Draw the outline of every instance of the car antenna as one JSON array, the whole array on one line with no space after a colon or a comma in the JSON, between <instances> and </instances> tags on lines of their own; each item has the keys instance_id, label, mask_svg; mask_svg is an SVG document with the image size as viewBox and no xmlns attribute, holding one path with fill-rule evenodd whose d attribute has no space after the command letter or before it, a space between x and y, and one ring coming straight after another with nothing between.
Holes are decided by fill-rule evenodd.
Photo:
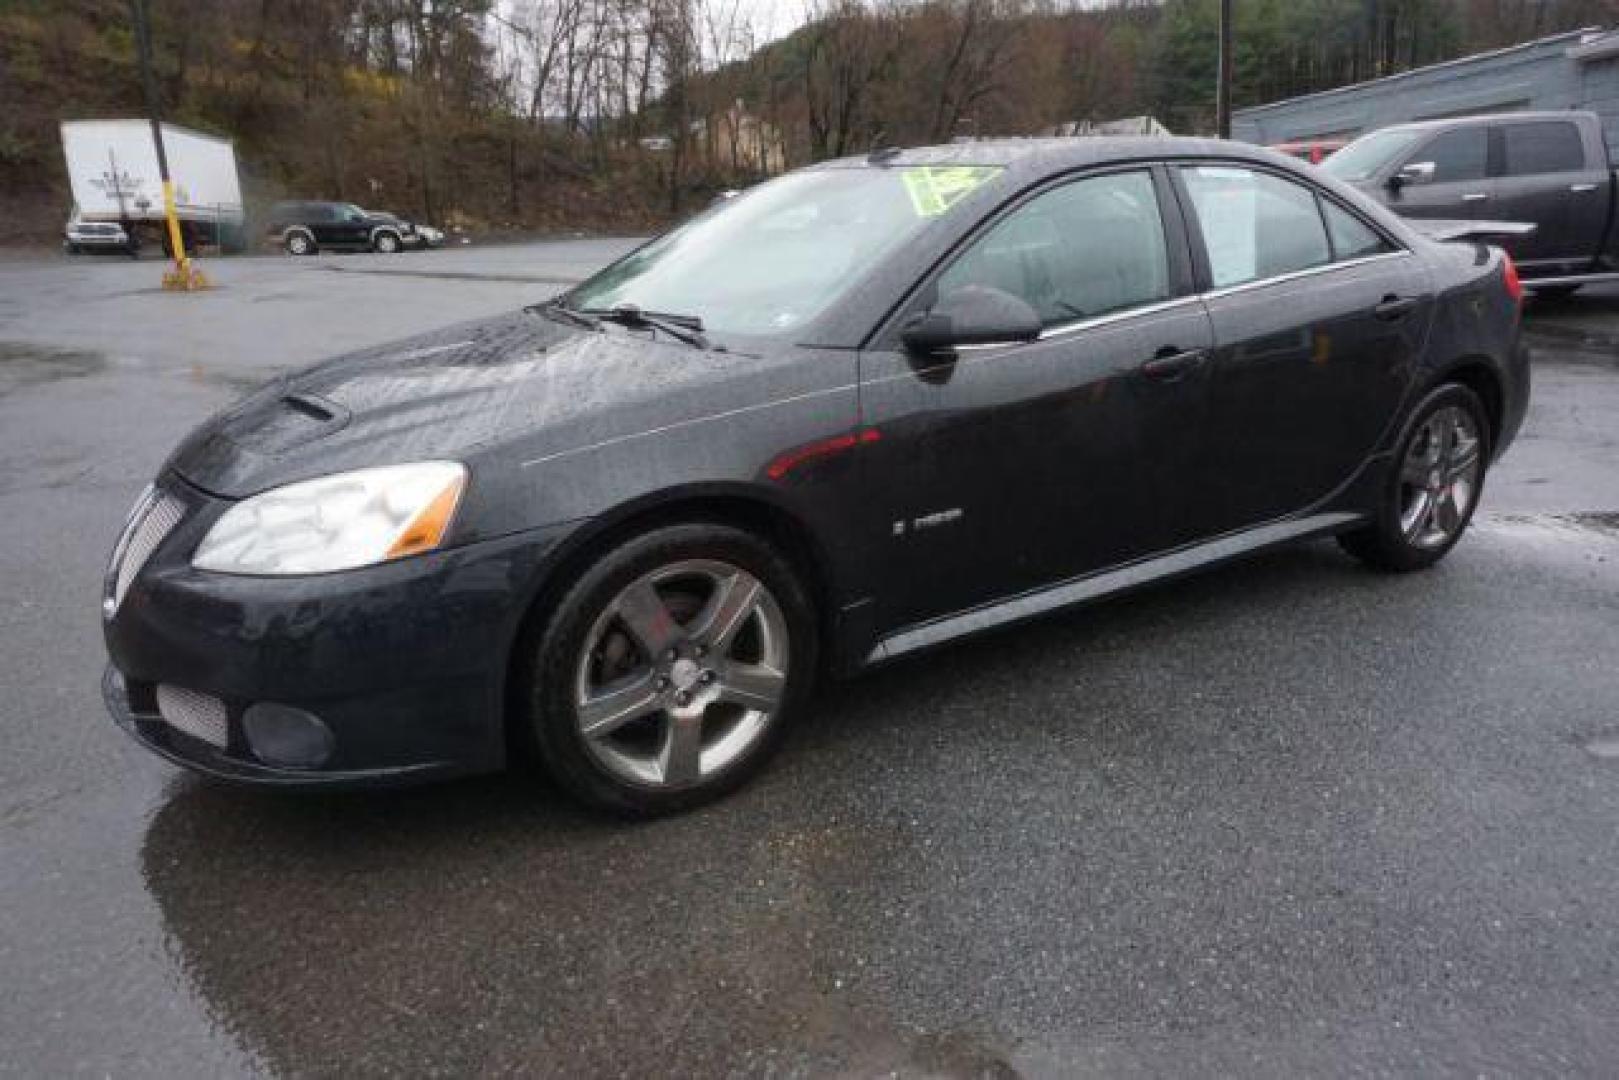
<instances>
[{"instance_id":1,"label":"car antenna","mask_svg":"<svg viewBox=\"0 0 1619 1080\"><path fill-rule=\"evenodd\" d=\"M867 159L868 164L877 165L886 163L892 160L903 151L900 147L889 144L885 145L886 132L880 129L873 134Z\"/></svg>"}]
</instances>

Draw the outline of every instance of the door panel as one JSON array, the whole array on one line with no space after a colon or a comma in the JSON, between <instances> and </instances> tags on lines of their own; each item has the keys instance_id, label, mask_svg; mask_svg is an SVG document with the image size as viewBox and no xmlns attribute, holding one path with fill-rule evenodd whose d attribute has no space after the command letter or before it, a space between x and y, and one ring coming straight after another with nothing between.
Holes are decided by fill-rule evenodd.
<instances>
[{"instance_id":1,"label":"door panel","mask_svg":"<svg viewBox=\"0 0 1619 1080\"><path fill-rule=\"evenodd\" d=\"M1191 478L1209 383L1207 365L1153 379L1140 369L1156 357L1207 351L1212 342L1207 316L1194 298L1160 310L1149 310L1029 345L974 352L928 366L901 352L871 352L863 356L862 407L867 424L882 433L867 459L883 504L870 508L887 540L881 622L889 629L953 612L1070 576L1107 567L1176 545L1204 494Z\"/></svg>"},{"instance_id":2,"label":"door panel","mask_svg":"<svg viewBox=\"0 0 1619 1080\"><path fill-rule=\"evenodd\" d=\"M1204 464L1207 487L1214 499L1209 532L1222 533L1254 526L1317 506L1356 474L1391 425L1411 381L1433 308L1427 273L1418 261L1353 213L1299 179L1248 167L1190 165L1177 172L1190 211L1206 280L1216 288L1205 297L1215 339Z\"/></svg>"},{"instance_id":3,"label":"door panel","mask_svg":"<svg viewBox=\"0 0 1619 1080\"><path fill-rule=\"evenodd\" d=\"M312 230L318 243L323 246L341 246L344 242L343 233L334 208L328 205L315 205L309 213Z\"/></svg>"},{"instance_id":4,"label":"door panel","mask_svg":"<svg viewBox=\"0 0 1619 1080\"><path fill-rule=\"evenodd\" d=\"M871 508L888 540L882 620L891 629L1155 552L1172 543L1186 517L1182 503L1200 494L1188 477L1206 394L1211 333L1201 303L1190 295L1190 265L1179 214L1166 179L1149 168L1133 168L1056 182L987 224L905 307L900 324L964 289L995 290L1032 308L1044 328L1040 340L919 357L898 344L864 354L861 402L865 421L882 433L868 458L877 473L878 504Z\"/></svg>"},{"instance_id":5,"label":"door panel","mask_svg":"<svg viewBox=\"0 0 1619 1080\"><path fill-rule=\"evenodd\" d=\"M1493 181L1494 201L1491 216L1500 220L1533 222L1539 227L1531 236L1508 238L1504 245L1514 258L1527 264L1567 262L1583 265L1595 257L1608 219L1609 174L1606 167L1588 169L1579 127L1568 121L1535 121L1500 125L1494 131L1497 180Z\"/></svg>"},{"instance_id":6,"label":"door panel","mask_svg":"<svg viewBox=\"0 0 1619 1080\"><path fill-rule=\"evenodd\" d=\"M1387 197L1388 206L1402 216L1427 219L1477 220L1496 217L1491 205L1494 190L1488 177L1489 139L1487 126L1477 125L1453 129L1439 134L1412 150L1402 161L1400 167L1416 164L1433 164L1434 170L1431 182L1406 184L1390 191Z\"/></svg>"},{"instance_id":7,"label":"door panel","mask_svg":"<svg viewBox=\"0 0 1619 1080\"><path fill-rule=\"evenodd\" d=\"M1210 297L1207 302L1216 340L1210 402L1210 460L1220 501L1217 518L1221 532L1257 524L1316 506L1354 476L1392 425L1410 383L1434 311L1428 276L1414 257L1401 253L1331 267Z\"/></svg>"}]
</instances>

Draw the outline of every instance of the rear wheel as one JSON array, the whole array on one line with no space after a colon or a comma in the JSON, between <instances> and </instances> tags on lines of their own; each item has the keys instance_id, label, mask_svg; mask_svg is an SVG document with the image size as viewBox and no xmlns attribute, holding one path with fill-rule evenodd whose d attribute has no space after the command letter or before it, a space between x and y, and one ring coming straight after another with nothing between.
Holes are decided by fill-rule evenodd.
<instances>
[{"instance_id":1,"label":"rear wheel","mask_svg":"<svg viewBox=\"0 0 1619 1080\"><path fill-rule=\"evenodd\" d=\"M1490 455L1490 431L1483 404L1472 390L1457 384L1447 384L1430 393L1415 411L1396 452L1395 464L1373 523L1339 539L1348 552L1377 568L1394 571L1420 570L1438 562L1461 538L1478 504Z\"/></svg>"},{"instance_id":2,"label":"rear wheel","mask_svg":"<svg viewBox=\"0 0 1619 1080\"><path fill-rule=\"evenodd\" d=\"M316 251L316 246L312 236L303 230L294 230L287 233L284 239L284 245L288 253L295 256L313 255Z\"/></svg>"},{"instance_id":3,"label":"rear wheel","mask_svg":"<svg viewBox=\"0 0 1619 1080\"><path fill-rule=\"evenodd\" d=\"M572 793L595 806L630 815L648 816L698 805L734 789L758 771L778 748L810 687L816 665L815 622L807 596L787 561L758 537L729 526L694 524L660 528L629 541L601 558L564 595L526 667L528 729L549 772Z\"/></svg>"}]
</instances>

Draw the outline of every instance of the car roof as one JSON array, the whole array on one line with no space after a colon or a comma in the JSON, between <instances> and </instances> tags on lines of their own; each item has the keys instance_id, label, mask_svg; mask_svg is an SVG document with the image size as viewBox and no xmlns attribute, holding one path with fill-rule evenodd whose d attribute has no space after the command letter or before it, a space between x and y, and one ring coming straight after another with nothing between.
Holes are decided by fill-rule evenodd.
<instances>
[{"instance_id":1,"label":"car roof","mask_svg":"<svg viewBox=\"0 0 1619 1080\"><path fill-rule=\"evenodd\" d=\"M1387 126L1377 131L1423 131L1435 129L1485 125L1495 123L1537 121L1575 121L1595 117L1594 113L1578 110L1557 111L1522 111L1482 114L1406 122Z\"/></svg>"},{"instance_id":2,"label":"car roof","mask_svg":"<svg viewBox=\"0 0 1619 1080\"><path fill-rule=\"evenodd\" d=\"M1023 173L1059 172L1119 162L1186 157L1215 157L1243 159L1273 164L1282 156L1252 144L1224 140L1171 136L1080 136L1066 137L985 139L925 147L880 150L874 155L851 156L826 162L814 168L997 166Z\"/></svg>"}]
</instances>

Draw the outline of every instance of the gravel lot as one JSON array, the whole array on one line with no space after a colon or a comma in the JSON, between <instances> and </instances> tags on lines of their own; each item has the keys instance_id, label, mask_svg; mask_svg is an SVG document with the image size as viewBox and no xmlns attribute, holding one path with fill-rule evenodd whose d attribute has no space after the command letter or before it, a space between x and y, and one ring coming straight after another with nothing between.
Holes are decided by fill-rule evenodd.
<instances>
[{"instance_id":1,"label":"gravel lot","mask_svg":"<svg viewBox=\"0 0 1619 1080\"><path fill-rule=\"evenodd\" d=\"M209 264L220 288L199 295L162 295L157 262L30 257L0 261L0 714L9 746L0 759L0 1071L32 1076L528 1072L560 1075L774 1073L1030 1075L1220 1073L1610 1074L1619 1054L1619 664L1619 290L1532 308L1536 396L1523 436L1491 479L1476 529L1437 571L1396 580L1363 571L1329 544L1312 545L949 649L832 690L763 781L719 806L635 828L591 818L521 776L368 797L285 797L219 788L177 773L130 744L105 718L99 698L101 572L123 512L184 430L268 375L333 353L532 303L626 249L628 241L583 240L382 257L246 258Z\"/></svg>"}]
</instances>

